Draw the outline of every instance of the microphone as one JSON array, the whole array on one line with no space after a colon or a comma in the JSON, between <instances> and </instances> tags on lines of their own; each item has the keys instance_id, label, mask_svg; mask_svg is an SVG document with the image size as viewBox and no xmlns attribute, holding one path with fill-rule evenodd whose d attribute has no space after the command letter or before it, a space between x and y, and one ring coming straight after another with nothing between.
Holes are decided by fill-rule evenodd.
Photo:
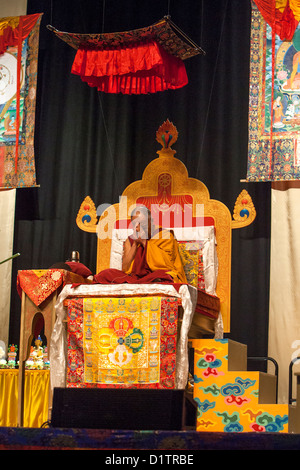
<instances>
[{"instance_id":1,"label":"microphone","mask_svg":"<svg viewBox=\"0 0 300 470\"><path fill-rule=\"evenodd\" d=\"M0 262L0 265L10 260L19 256L20 256L20 253L17 253L8 258Z\"/></svg>"}]
</instances>

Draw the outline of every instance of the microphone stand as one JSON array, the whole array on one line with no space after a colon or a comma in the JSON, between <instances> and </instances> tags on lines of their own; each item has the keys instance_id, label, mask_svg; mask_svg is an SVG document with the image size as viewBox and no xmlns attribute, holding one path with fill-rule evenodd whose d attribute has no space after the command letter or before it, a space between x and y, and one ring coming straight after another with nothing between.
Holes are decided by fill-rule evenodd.
<instances>
[{"instance_id":1,"label":"microphone stand","mask_svg":"<svg viewBox=\"0 0 300 470\"><path fill-rule=\"evenodd\" d=\"M17 253L12 256L0 262L0 265L10 260L19 256L20 256L20 253Z\"/></svg>"}]
</instances>

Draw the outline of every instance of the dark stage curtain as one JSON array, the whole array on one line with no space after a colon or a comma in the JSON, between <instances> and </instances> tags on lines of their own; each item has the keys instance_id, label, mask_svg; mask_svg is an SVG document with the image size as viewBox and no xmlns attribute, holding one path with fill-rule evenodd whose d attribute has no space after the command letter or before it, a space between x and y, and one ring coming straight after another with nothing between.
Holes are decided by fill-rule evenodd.
<instances>
[{"instance_id":1,"label":"dark stage curtain","mask_svg":"<svg viewBox=\"0 0 300 470\"><path fill-rule=\"evenodd\" d=\"M270 186L266 184L244 184L239 181L246 177L248 126L248 94L251 5L249 0L188 0L170 3L171 20L206 51L206 56L198 56L185 61L189 84L182 89L144 96L130 96L99 94L69 72L76 52L45 28L48 23L63 31L89 33L124 31L150 25L167 14L168 2L159 0L112 0L104 2L99 0L28 0L28 14L43 12L40 35L35 144L38 188L17 190L14 250L22 255L14 261L10 331L10 342L19 342L20 301L15 286L17 269L49 268L53 263L67 259L73 249L80 252L81 261L95 271L96 259L96 236L79 230L75 222L77 212L85 196L90 195L96 205L116 202L127 185L140 178L145 167L154 158L160 146L155 139L156 130L168 118L177 126L179 137L175 147L177 155L186 165L190 176L201 180L208 186L212 198L221 200L233 211L235 199L245 186L252 197L258 213L255 223L248 227L233 232L232 251L232 295L231 338L247 344L249 355L263 355L267 353L269 276L270 215Z\"/></svg>"}]
</instances>

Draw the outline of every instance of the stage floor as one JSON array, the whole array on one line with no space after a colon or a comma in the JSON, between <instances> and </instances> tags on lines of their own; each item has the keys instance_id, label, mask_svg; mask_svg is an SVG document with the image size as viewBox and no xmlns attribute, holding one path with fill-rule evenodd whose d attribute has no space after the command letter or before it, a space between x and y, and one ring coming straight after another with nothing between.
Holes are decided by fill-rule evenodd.
<instances>
[{"instance_id":1,"label":"stage floor","mask_svg":"<svg viewBox=\"0 0 300 470\"><path fill-rule=\"evenodd\" d=\"M190 453L197 456L197 451L214 450L300 450L300 434L274 433L206 433L191 431L141 431L113 430L58 428L16 428L0 427L0 450L93 450L114 451L114 456L118 456L118 451L159 451L163 456L169 453Z\"/></svg>"}]
</instances>

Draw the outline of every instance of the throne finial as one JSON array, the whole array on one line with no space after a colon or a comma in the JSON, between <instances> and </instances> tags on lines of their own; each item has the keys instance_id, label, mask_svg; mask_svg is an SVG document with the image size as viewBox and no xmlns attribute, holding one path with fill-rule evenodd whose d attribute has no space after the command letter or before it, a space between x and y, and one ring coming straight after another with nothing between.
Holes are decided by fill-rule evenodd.
<instances>
[{"instance_id":1,"label":"throne finial","mask_svg":"<svg viewBox=\"0 0 300 470\"><path fill-rule=\"evenodd\" d=\"M167 119L159 128L156 133L156 140L162 145L162 149L156 152L161 156L172 156L177 152L170 147L177 141L178 136L178 132L176 126Z\"/></svg>"}]
</instances>

